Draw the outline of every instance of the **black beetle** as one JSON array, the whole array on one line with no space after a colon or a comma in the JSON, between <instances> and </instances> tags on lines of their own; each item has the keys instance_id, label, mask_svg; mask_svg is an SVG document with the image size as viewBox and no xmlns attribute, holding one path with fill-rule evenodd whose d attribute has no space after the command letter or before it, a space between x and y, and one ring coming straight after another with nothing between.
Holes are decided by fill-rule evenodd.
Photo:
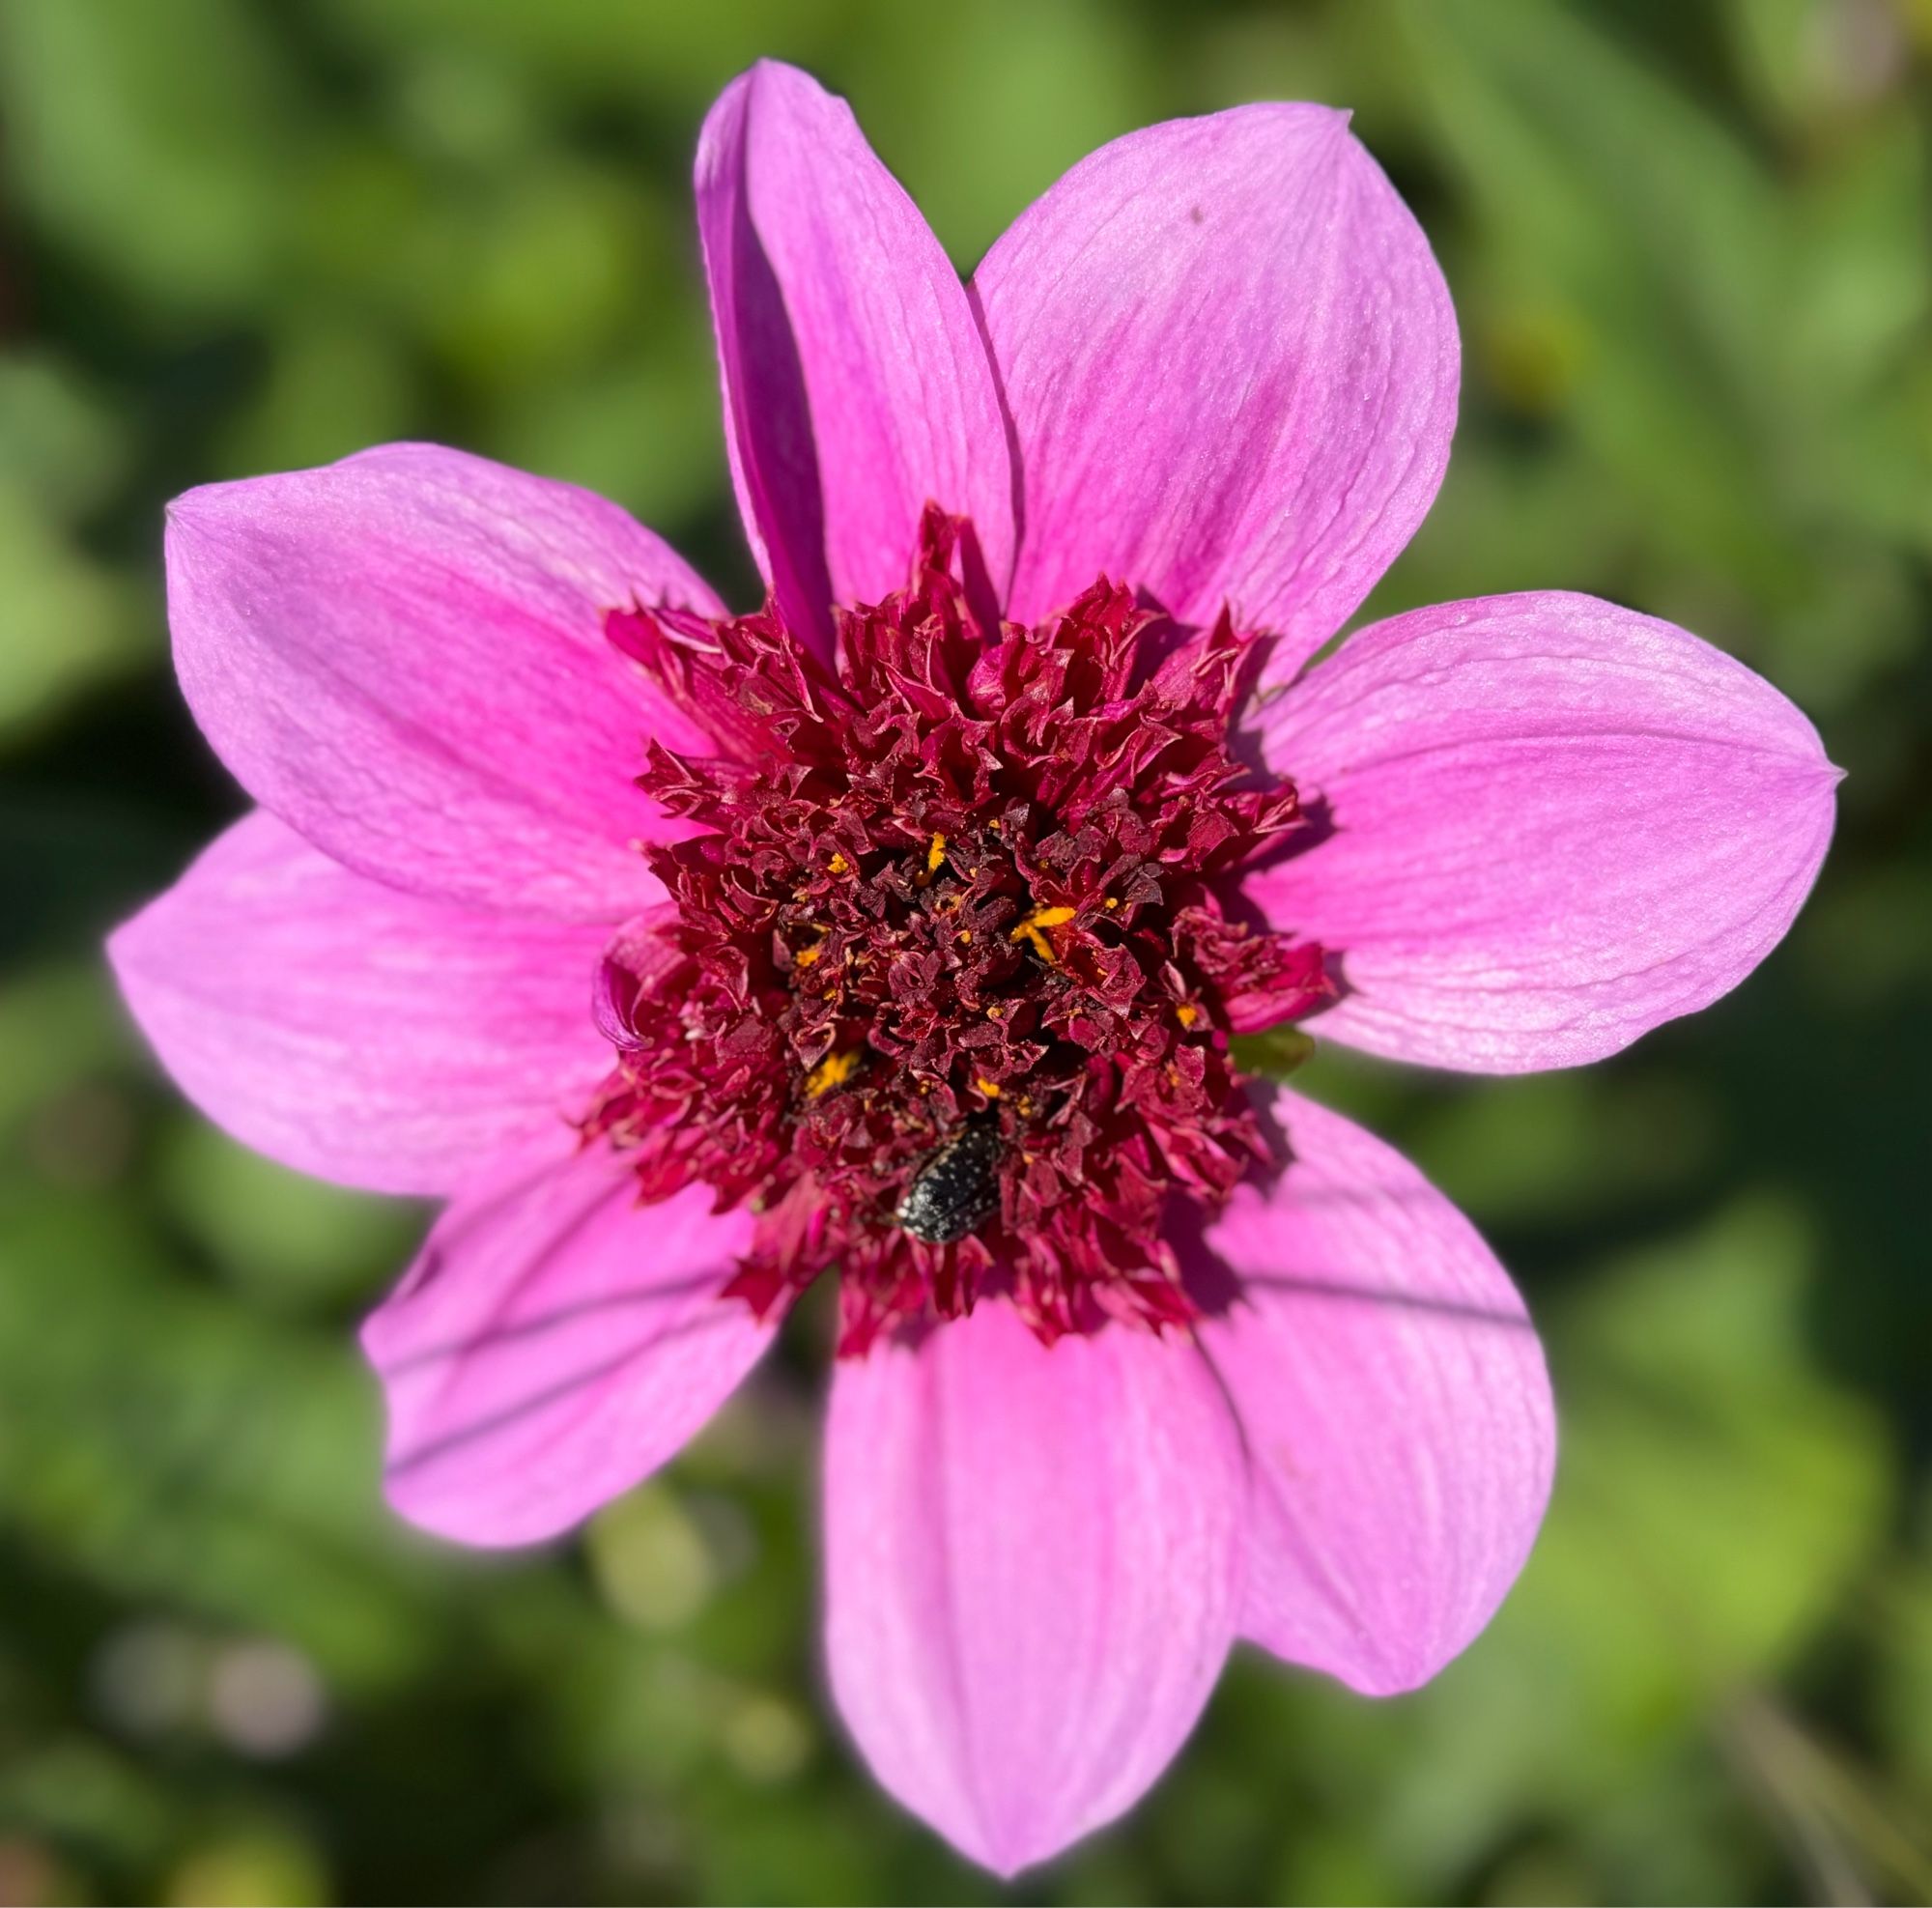
<instances>
[{"instance_id":1,"label":"black beetle","mask_svg":"<svg viewBox=\"0 0 1932 1908\"><path fill-rule=\"evenodd\" d=\"M1004 1149L996 1130L986 1125L968 1125L933 1151L914 1175L894 1215L910 1236L930 1245L950 1244L966 1237L1000 1210L998 1170Z\"/></svg>"}]
</instances>

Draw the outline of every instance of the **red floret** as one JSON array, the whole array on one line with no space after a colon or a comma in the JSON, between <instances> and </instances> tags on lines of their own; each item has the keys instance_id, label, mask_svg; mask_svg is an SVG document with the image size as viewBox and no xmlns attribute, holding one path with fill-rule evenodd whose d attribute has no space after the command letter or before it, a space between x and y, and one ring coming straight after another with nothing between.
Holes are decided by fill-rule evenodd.
<instances>
[{"instance_id":1,"label":"red floret","mask_svg":"<svg viewBox=\"0 0 1932 1908\"><path fill-rule=\"evenodd\" d=\"M642 1193L661 1198L696 1178L761 1213L756 1242L731 1290L764 1313L835 1266L841 1275L841 1352L862 1353L884 1328L967 1310L984 1292L1003 1291L1044 1340L1118 1318L1161 1328L1193 1316L1163 1225L1173 1199L1218 1207L1263 1151L1227 1039L1304 1012L1332 996L1321 951L1228 913L1235 870L1303 824L1293 785L1255 777L1230 754L1230 729L1260 650L1226 619L1187 637L1105 580L1041 626L985 626L960 575L971 530L929 509L912 585L874 608L839 613L836 678L790 635L773 609L728 622L637 609L610 616L610 639L718 739L717 757L678 757L654 743L639 784L668 810L712 832L648 853L671 904L629 926L606 957L602 1016L618 1060L585 1128L633 1150ZM999 1212L956 1243L922 1243L893 1216L919 1167L971 1120L999 1133Z\"/></svg>"}]
</instances>

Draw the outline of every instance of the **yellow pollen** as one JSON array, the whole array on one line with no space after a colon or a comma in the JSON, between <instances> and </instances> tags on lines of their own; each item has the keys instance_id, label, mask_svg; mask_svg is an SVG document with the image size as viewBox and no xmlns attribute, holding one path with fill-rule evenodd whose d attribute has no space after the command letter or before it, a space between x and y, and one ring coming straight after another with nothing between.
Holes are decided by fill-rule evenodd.
<instances>
[{"instance_id":1,"label":"yellow pollen","mask_svg":"<svg viewBox=\"0 0 1932 1908\"><path fill-rule=\"evenodd\" d=\"M1001 1096L1002 1090L998 1084L982 1076L976 1079L975 1084L979 1091L988 1098L996 1099Z\"/></svg>"},{"instance_id":2,"label":"yellow pollen","mask_svg":"<svg viewBox=\"0 0 1932 1908\"><path fill-rule=\"evenodd\" d=\"M850 864L841 852L835 852L828 864L828 871L836 875L842 875L849 871Z\"/></svg>"},{"instance_id":3,"label":"yellow pollen","mask_svg":"<svg viewBox=\"0 0 1932 1908\"><path fill-rule=\"evenodd\" d=\"M1074 919L1077 910L1070 906L1055 906L1036 909L1012 932L1011 938L1017 939L1032 929L1059 926Z\"/></svg>"},{"instance_id":4,"label":"yellow pollen","mask_svg":"<svg viewBox=\"0 0 1932 1908\"><path fill-rule=\"evenodd\" d=\"M1050 964L1056 962L1057 956L1041 929L1062 926L1075 917L1077 910L1067 905L1036 909L1010 931L1009 938L1014 941L1027 940L1038 955Z\"/></svg>"},{"instance_id":5,"label":"yellow pollen","mask_svg":"<svg viewBox=\"0 0 1932 1908\"><path fill-rule=\"evenodd\" d=\"M942 833L934 833L929 845L926 863L926 870L928 874L936 872L945 859L947 837Z\"/></svg>"},{"instance_id":6,"label":"yellow pollen","mask_svg":"<svg viewBox=\"0 0 1932 1908\"><path fill-rule=\"evenodd\" d=\"M1191 1003L1180 1003L1175 1009L1177 1018L1183 1029L1191 1029L1200 1017L1200 1009Z\"/></svg>"},{"instance_id":7,"label":"yellow pollen","mask_svg":"<svg viewBox=\"0 0 1932 1908\"><path fill-rule=\"evenodd\" d=\"M802 969L810 968L819 960L822 954L824 942L822 937L820 941L796 952L793 956L795 966Z\"/></svg>"},{"instance_id":8,"label":"yellow pollen","mask_svg":"<svg viewBox=\"0 0 1932 1908\"><path fill-rule=\"evenodd\" d=\"M961 944L970 943L973 939L973 933L971 929L963 929L958 931L956 938Z\"/></svg>"},{"instance_id":9,"label":"yellow pollen","mask_svg":"<svg viewBox=\"0 0 1932 1908\"><path fill-rule=\"evenodd\" d=\"M829 1055L812 1068L806 1081L806 1094L809 1098L815 1099L846 1083L857 1071L862 1058L861 1049L854 1049Z\"/></svg>"},{"instance_id":10,"label":"yellow pollen","mask_svg":"<svg viewBox=\"0 0 1932 1908\"><path fill-rule=\"evenodd\" d=\"M1109 896L1104 898L1104 906L1107 911L1117 911L1121 904L1118 897Z\"/></svg>"},{"instance_id":11,"label":"yellow pollen","mask_svg":"<svg viewBox=\"0 0 1932 1908\"><path fill-rule=\"evenodd\" d=\"M987 1007L986 1011L987 1018L998 1020L1004 1016L1004 1009L997 1004Z\"/></svg>"}]
</instances>

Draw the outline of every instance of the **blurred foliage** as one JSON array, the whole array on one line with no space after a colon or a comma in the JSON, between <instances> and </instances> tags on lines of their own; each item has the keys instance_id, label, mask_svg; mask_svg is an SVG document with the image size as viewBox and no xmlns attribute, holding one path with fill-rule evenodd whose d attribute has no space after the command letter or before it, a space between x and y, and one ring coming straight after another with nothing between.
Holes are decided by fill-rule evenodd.
<instances>
[{"instance_id":1,"label":"blurred foliage","mask_svg":"<svg viewBox=\"0 0 1932 1908\"><path fill-rule=\"evenodd\" d=\"M1432 232L1459 302L1467 357L1462 436L1440 504L1374 608L1523 586L1587 587L1698 628L1804 700L1847 768L1839 844L1792 940L1739 995L1599 1069L1513 1082L1419 1077L1318 1052L1299 1080L1403 1142L1492 1236L1548 1334L1567 1442L1548 1529L1518 1593L1482 1643L1418 1696L1375 1704L1257 1658L1236 1661L1194 1743L1148 1805L1022 1889L1052 1900L1925 1900L1932 1892L1932 1310L1925 1210L1932 1039L1932 108L1925 0L1336 0L1334 5L1000 0L942 11L848 0L9 0L0 11L0 1901L983 1900L999 1894L876 1792L838 1737L815 1662L812 1427L824 1366L816 1315L683 1462L554 1552L479 1559L412 1536L379 1505L376 1398L353 1353L353 1324L407 1254L421 1214L298 1181L240 1152L183 1109L139 1052L105 982L97 943L238 806L167 676L157 547L160 504L191 482L326 460L385 437L429 435L594 485L654 522L744 600L750 576L728 505L686 180L697 122L721 83L760 51L802 60L845 93L963 267L1070 160L1137 124L1268 96L1344 103Z\"/></svg>"}]
</instances>

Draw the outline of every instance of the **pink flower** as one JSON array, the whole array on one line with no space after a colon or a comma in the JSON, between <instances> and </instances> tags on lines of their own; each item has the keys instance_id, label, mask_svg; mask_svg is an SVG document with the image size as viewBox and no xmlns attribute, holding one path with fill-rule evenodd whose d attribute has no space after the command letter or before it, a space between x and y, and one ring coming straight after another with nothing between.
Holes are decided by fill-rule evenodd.
<instances>
[{"instance_id":1,"label":"pink flower","mask_svg":"<svg viewBox=\"0 0 1932 1908\"><path fill-rule=\"evenodd\" d=\"M1517 1293L1474 1231L1402 1157L1290 1090L1249 1096L1227 1038L1296 1014L1344 1042L1406 1061L1502 1073L1596 1060L1735 986L1785 932L1826 852L1836 779L1804 717L1749 671L1680 629L1587 597L1541 592L1421 610L1372 627L1310 669L1430 506L1449 454L1459 365L1452 305L1420 230L1335 111L1275 103L1149 128L1094 154L1018 219L965 288L842 104L794 70L765 64L729 87L704 128L696 179L736 488L771 602L737 619L662 541L594 496L428 445L190 493L169 520L169 602L182 685L206 734L259 805L111 944L132 1011L185 1091L236 1136L292 1166L359 1186L449 1198L420 1259L364 1333L389 1400L388 1495L408 1518L472 1544L519 1545L562 1531L675 1453L756 1361L798 1288L838 1267L843 1320L826 1438L827 1644L837 1702L881 1781L973 1858L1009 1873L1120 1814L1176 1753L1237 1635L1374 1694L1422 1684L1482 1630L1524 1562L1550 1487L1554 1434L1544 1361Z\"/></svg>"}]
</instances>

